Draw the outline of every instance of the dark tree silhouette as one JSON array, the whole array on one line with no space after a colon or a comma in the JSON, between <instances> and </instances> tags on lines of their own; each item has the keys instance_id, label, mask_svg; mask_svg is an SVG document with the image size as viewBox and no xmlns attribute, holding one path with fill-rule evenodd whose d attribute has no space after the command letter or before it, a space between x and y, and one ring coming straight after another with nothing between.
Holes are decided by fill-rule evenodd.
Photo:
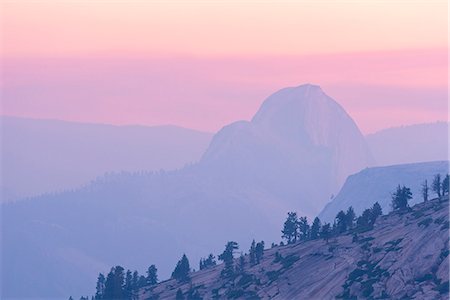
<instances>
[{"instance_id":1,"label":"dark tree silhouette","mask_svg":"<svg viewBox=\"0 0 450 300\"><path fill-rule=\"evenodd\" d=\"M224 252L218 256L218 259L224 262L224 268L222 271L222 275L225 276L230 276L234 273L233 270L233 258L234 250L236 250L239 248L237 243L233 241L230 241L226 244Z\"/></svg>"},{"instance_id":2,"label":"dark tree silhouette","mask_svg":"<svg viewBox=\"0 0 450 300\"><path fill-rule=\"evenodd\" d=\"M146 283L150 285L154 285L157 284L158 280L157 273L157 269L155 265L152 265L148 268L147 273Z\"/></svg>"},{"instance_id":3,"label":"dark tree silhouette","mask_svg":"<svg viewBox=\"0 0 450 300\"><path fill-rule=\"evenodd\" d=\"M181 282L184 282L189 280L189 276L190 268L189 261L186 255L184 253L182 257L180 260L179 260L173 272L172 273L171 278L175 279Z\"/></svg>"},{"instance_id":4,"label":"dark tree silhouette","mask_svg":"<svg viewBox=\"0 0 450 300\"><path fill-rule=\"evenodd\" d=\"M249 259L250 265L255 265L256 263L256 243L254 239L252 240L251 246L249 250Z\"/></svg>"},{"instance_id":5,"label":"dark tree silhouette","mask_svg":"<svg viewBox=\"0 0 450 300\"><path fill-rule=\"evenodd\" d=\"M297 241L298 233L298 221L297 214L294 212L289 212L282 231L282 238L286 239L288 244L294 243Z\"/></svg>"},{"instance_id":6,"label":"dark tree silhouette","mask_svg":"<svg viewBox=\"0 0 450 300\"><path fill-rule=\"evenodd\" d=\"M96 290L95 299L103 299L105 291L105 276L101 273L100 272L97 281Z\"/></svg>"},{"instance_id":7,"label":"dark tree silhouette","mask_svg":"<svg viewBox=\"0 0 450 300\"><path fill-rule=\"evenodd\" d=\"M422 185L421 189L422 195L424 202L427 202L428 201L429 193L429 188L427 180L426 179Z\"/></svg>"},{"instance_id":8,"label":"dark tree silhouette","mask_svg":"<svg viewBox=\"0 0 450 300\"><path fill-rule=\"evenodd\" d=\"M432 184L432 190L436 193L439 198L441 197L441 190L442 186L441 181L441 176L440 174L436 174L434 177Z\"/></svg>"},{"instance_id":9,"label":"dark tree silhouette","mask_svg":"<svg viewBox=\"0 0 450 300\"><path fill-rule=\"evenodd\" d=\"M132 273L130 270L127 270L125 277L124 290L125 297L128 299L132 299L134 290L133 280Z\"/></svg>"},{"instance_id":10,"label":"dark tree silhouette","mask_svg":"<svg viewBox=\"0 0 450 300\"><path fill-rule=\"evenodd\" d=\"M445 195L449 195L449 174L447 174L442 182L442 194Z\"/></svg>"},{"instance_id":11,"label":"dark tree silhouette","mask_svg":"<svg viewBox=\"0 0 450 300\"><path fill-rule=\"evenodd\" d=\"M324 239L325 239L328 244L328 242L329 238L331 234L331 227L329 223L327 223L322 226L320 236Z\"/></svg>"},{"instance_id":12,"label":"dark tree silhouette","mask_svg":"<svg viewBox=\"0 0 450 300\"><path fill-rule=\"evenodd\" d=\"M412 194L409 188L406 188L405 186L401 186L399 184L396 190L397 191L392 194L392 206L394 210L401 210L405 209L409 207L408 202L412 198Z\"/></svg>"},{"instance_id":13,"label":"dark tree silhouette","mask_svg":"<svg viewBox=\"0 0 450 300\"><path fill-rule=\"evenodd\" d=\"M215 256L213 254L209 254L209 256L205 259L201 259L200 262L200 267L199 265L200 270L211 267L216 265L216 263Z\"/></svg>"},{"instance_id":14,"label":"dark tree silhouette","mask_svg":"<svg viewBox=\"0 0 450 300\"><path fill-rule=\"evenodd\" d=\"M309 226L308 221L306 216L304 217L300 217L298 220L298 226L299 236L301 240L307 240L309 237Z\"/></svg>"},{"instance_id":15,"label":"dark tree silhouette","mask_svg":"<svg viewBox=\"0 0 450 300\"><path fill-rule=\"evenodd\" d=\"M371 224L374 224L377 218L382 215L382 209L379 203L377 201L373 206L371 210L370 221Z\"/></svg>"},{"instance_id":16,"label":"dark tree silhouette","mask_svg":"<svg viewBox=\"0 0 450 300\"><path fill-rule=\"evenodd\" d=\"M104 299L122 299L126 297L125 292L123 287L124 285L124 270L125 269L120 266L115 266L117 267L112 268L108 275L106 279L105 286Z\"/></svg>"},{"instance_id":17,"label":"dark tree silhouette","mask_svg":"<svg viewBox=\"0 0 450 300\"><path fill-rule=\"evenodd\" d=\"M335 218L336 224L336 229L338 233L342 233L346 231L348 222L347 221L347 217L346 212L345 214L343 210L339 211Z\"/></svg>"},{"instance_id":18,"label":"dark tree silhouette","mask_svg":"<svg viewBox=\"0 0 450 300\"><path fill-rule=\"evenodd\" d=\"M259 264L262 257L263 257L264 249L264 241L260 241L262 242L257 243L255 249L255 253L256 263Z\"/></svg>"},{"instance_id":19,"label":"dark tree silhouette","mask_svg":"<svg viewBox=\"0 0 450 300\"><path fill-rule=\"evenodd\" d=\"M357 227L360 228L367 228L372 222L372 210L370 209L365 209L362 214L362 215L358 217L357 222Z\"/></svg>"},{"instance_id":20,"label":"dark tree silhouette","mask_svg":"<svg viewBox=\"0 0 450 300\"><path fill-rule=\"evenodd\" d=\"M319 236L320 231L321 227L321 222L319 218L317 217L316 217L313 222L313 223L311 227L310 234L310 238L313 239L317 239Z\"/></svg>"},{"instance_id":21,"label":"dark tree silhouette","mask_svg":"<svg viewBox=\"0 0 450 300\"><path fill-rule=\"evenodd\" d=\"M346 227L347 229L351 229L353 227L356 216L354 210L352 206L350 206L347 211L346 214L345 218L346 220Z\"/></svg>"}]
</instances>

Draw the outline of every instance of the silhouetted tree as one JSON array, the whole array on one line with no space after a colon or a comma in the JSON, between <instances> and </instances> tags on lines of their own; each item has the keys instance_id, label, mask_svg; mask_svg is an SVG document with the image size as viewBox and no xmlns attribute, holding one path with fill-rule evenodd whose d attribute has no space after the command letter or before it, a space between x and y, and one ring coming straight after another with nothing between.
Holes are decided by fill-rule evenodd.
<instances>
[{"instance_id":1,"label":"silhouetted tree","mask_svg":"<svg viewBox=\"0 0 450 300\"><path fill-rule=\"evenodd\" d=\"M434 177L432 184L432 190L436 193L439 198L441 197L441 187L442 189L441 180L441 176L440 174L436 174Z\"/></svg>"},{"instance_id":2,"label":"silhouetted tree","mask_svg":"<svg viewBox=\"0 0 450 300\"><path fill-rule=\"evenodd\" d=\"M354 210L352 206L350 206L347 211L346 214L345 218L346 220L346 225L347 229L351 229L353 227L356 216Z\"/></svg>"},{"instance_id":3,"label":"silhouetted tree","mask_svg":"<svg viewBox=\"0 0 450 300\"><path fill-rule=\"evenodd\" d=\"M297 214L294 212L289 212L282 231L282 238L286 239L288 244L294 243L297 241L298 233L298 221Z\"/></svg>"},{"instance_id":4,"label":"silhouetted tree","mask_svg":"<svg viewBox=\"0 0 450 300\"><path fill-rule=\"evenodd\" d=\"M255 265L256 263L256 243L254 239L252 240L251 246L249 250L249 259L250 265Z\"/></svg>"},{"instance_id":5,"label":"silhouetted tree","mask_svg":"<svg viewBox=\"0 0 450 300\"><path fill-rule=\"evenodd\" d=\"M428 201L429 193L429 188L427 180L426 179L422 185L421 189L422 195L424 202L427 202Z\"/></svg>"},{"instance_id":6,"label":"silhouetted tree","mask_svg":"<svg viewBox=\"0 0 450 300\"><path fill-rule=\"evenodd\" d=\"M120 266L115 266L117 267L112 268L108 275L106 279L105 286L104 299L123 299L126 297L123 286L124 286L124 270L125 269Z\"/></svg>"},{"instance_id":7,"label":"silhouetted tree","mask_svg":"<svg viewBox=\"0 0 450 300\"><path fill-rule=\"evenodd\" d=\"M224 252L218 256L218 259L224 262L224 268L222 271L222 275L225 276L231 276L233 273L233 258L234 250L236 250L239 248L237 243L233 241L230 241L226 244Z\"/></svg>"},{"instance_id":8,"label":"silhouetted tree","mask_svg":"<svg viewBox=\"0 0 450 300\"><path fill-rule=\"evenodd\" d=\"M132 299L134 290L132 273L130 270L127 270L125 277L124 290L125 298L128 299Z\"/></svg>"},{"instance_id":9,"label":"silhouetted tree","mask_svg":"<svg viewBox=\"0 0 450 300\"><path fill-rule=\"evenodd\" d=\"M298 225L299 237L301 240L307 240L309 237L309 226L308 221L306 216L304 217L300 217L298 221Z\"/></svg>"},{"instance_id":10,"label":"silhouetted tree","mask_svg":"<svg viewBox=\"0 0 450 300\"><path fill-rule=\"evenodd\" d=\"M377 202L372 206L370 218L371 224L374 224L377 218L382 215L382 209L379 203Z\"/></svg>"},{"instance_id":11,"label":"silhouetted tree","mask_svg":"<svg viewBox=\"0 0 450 300\"><path fill-rule=\"evenodd\" d=\"M316 217L313 222L313 223L311 227L310 234L310 238L313 239L317 239L319 236L321 226L321 222L319 218L317 217Z\"/></svg>"},{"instance_id":12,"label":"silhouetted tree","mask_svg":"<svg viewBox=\"0 0 450 300\"><path fill-rule=\"evenodd\" d=\"M331 234L330 225L331 224L327 223L322 226L320 236L324 239L325 239L328 244L328 242L329 238Z\"/></svg>"},{"instance_id":13,"label":"silhouetted tree","mask_svg":"<svg viewBox=\"0 0 450 300\"><path fill-rule=\"evenodd\" d=\"M394 210L401 210L405 209L409 207L408 202L412 198L412 194L409 188L407 188L403 186L398 185L396 192L393 193L392 198L392 206Z\"/></svg>"},{"instance_id":14,"label":"silhouetted tree","mask_svg":"<svg viewBox=\"0 0 450 300\"><path fill-rule=\"evenodd\" d=\"M372 210L370 209L365 209L362 214L362 215L358 217L357 222L357 227L360 228L364 228L368 227L371 223L372 215Z\"/></svg>"},{"instance_id":15,"label":"silhouetted tree","mask_svg":"<svg viewBox=\"0 0 450 300\"><path fill-rule=\"evenodd\" d=\"M257 243L255 249L255 253L256 263L259 264L264 252L264 241L260 241L262 242Z\"/></svg>"},{"instance_id":16,"label":"silhouetted tree","mask_svg":"<svg viewBox=\"0 0 450 300\"><path fill-rule=\"evenodd\" d=\"M442 194L445 195L449 195L449 174L447 174L442 182Z\"/></svg>"},{"instance_id":17,"label":"silhouetted tree","mask_svg":"<svg viewBox=\"0 0 450 300\"><path fill-rule=\"evenodd\" d=\"M215 256L213 254L209 254L209 256L205 259L201 259L200 262L200 270L202 270L206 268L211 267L216 265Z\"/></svg>"},{"instance_id":18,"label":"silhouetted tree","mask_svg":"<svg viewBox=\"0 0 450 300\"><path fill-rule=\"evenodd\" d=\"M239 270L240 272L244 272L245 264L245 256L241 253L240 257L239 258Z\"/></svg>"},{"instance_id":19,"label":"silhouetted tree","mask_svg":"<svg viewBox=\"0 0 450 300\"><path fill-rule=\"evenodd\" d=\"M147 276L146 280L147 284L151 285L155 285L158 281L157 273L157 269L155 265L151 265L148 269L147 272Z\"/></svg>"},{"instance_id":20,"label":"silhouetted tree","mask_svg":"<svg viewBox=\"0 0 450 300\"><path fill-rule=\"evenodd\" d=\"M139 288L139 277L140 279L138 272L136 271L134 271L132 275L132 286L133 292L137 292L137 291Z\"/></svg>"},{"instance_id":21,"label":"silhouetted tree","mask_svg":"<svg viewBox=\"0 0 450 300\"><path fill-rule=\"evenodd\" d=\"M95 299L99 300L100 299L104 299L105 285L105 276L101 273L100 272L97 281L96 290Z\"/></svg>"},{"instance_id":22,"label":"silhouetted tree","mask_svg":"<svg viewBox=\"0 0 450 300\"><path fill-rule=\"evenodd\" d=\"M339 211L335 218L336 224L335 228L337 231L337 233L342 233L346 231L347 229L347 223L348 225L346 213L345 214L343 210Z\"/></svg>"},{"instance_id":23,"label":"silhouetted tree","mask_svg":"<svg viewBox=\"0 0 450 300\"><path fill-rule=\"evenodd\" d=\"M184 253L182 257L180 260L179 260L171 276L174 279L176 279L181 282L187 281L189 278L190 267L188 258Z\"/></svg>"}]
</instances>

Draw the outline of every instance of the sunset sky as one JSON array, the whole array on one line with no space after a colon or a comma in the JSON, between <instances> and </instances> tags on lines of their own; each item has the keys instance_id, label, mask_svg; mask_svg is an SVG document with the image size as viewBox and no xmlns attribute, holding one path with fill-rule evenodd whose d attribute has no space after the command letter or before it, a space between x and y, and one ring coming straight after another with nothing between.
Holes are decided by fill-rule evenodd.
<instances>
[{"instance_id":1,"label":"sunset sky","mask_svg":"<svg viewBox=\"0 0 450 300\"><path fill-rule=\"evenodd\" d=\"M231 121L251 118L265 97L280 88L309 82L319 85L345 108L365 133L392 126L447 120L447 1L424 0L420 1L383 0L373 1L288 1L238 0L180 1L49 0L43 1L1 0L2 114L20 116L118 124L143 124L150 125L171 124L214 132Z\"/></svg>"}]
</instances>

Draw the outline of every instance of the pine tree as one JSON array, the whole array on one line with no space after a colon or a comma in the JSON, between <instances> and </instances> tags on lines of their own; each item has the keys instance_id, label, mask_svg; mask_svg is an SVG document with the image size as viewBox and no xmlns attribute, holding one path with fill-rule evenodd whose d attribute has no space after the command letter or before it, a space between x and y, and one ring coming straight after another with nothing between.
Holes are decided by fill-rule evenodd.
<instances>
[{"instance_id":1,"label":"pine tree","mask_svg":"<svg viewBox=\"0 0 450 300\"><path fill-rule=\"evenodd\" d=\"M157 273L157 269L155 265L152 265L148 268L147 273L146 283L150 285L154 285L157 284L158 280Z\"/></svg>"},{"instance_id":2,"label":"pine tree","mask_svg":"<svg viewBox=\"0 0 450 300\"><path fill-rule=\"evenodd\" d=\"M376 219L383 214L382 211L382 209L379 203L377 202L373 205L372 210L372 215L373 221L374 223Z\"/></svg>"},{"instance_id":3,"label":"pine tree","mask_svg":"<svg viewBox=\"0 0 450 300\"><path fill-rule=\"evenodd\" d=\"M115 266L117 267L112 268L106 279L105 286L104 299L122 299L126 297L123 287L124 285L124 268L120 266Z\"/></svg>"},{"instance_id":4,"label":"pine tree","mask_svg":"<svg viewBox=\"0 0 450 300\"><path fill-rule=\"evenodd\" d=\"M309 237L309 233L310 227L308 223L307 217L306 216L304 217L300 217L298 221L298 226L299 236L301 240L307 240Z\"/></svg>"},{"instance_id":5,"label":"pine tree","mask_svg":"<svg viewBox=\"0 0 450 300\"><path fill-rule=\"evenodd\" d=\"M252 240L251 246L249 250L249 257L250 265L255 265L256 263L256 243L254 239Z\"/></svg>"},{"instance_id":6,"label":"pine tree","mask_svg":"<svg viewBox=\"0 0 450 300\"><path fill-rule=\"evenodd\" d=\"M132 299L133 294L134 290L132 279L132 272L129 270L127 270L125 277L124 292L127 300L128 299Z\"/></svg>"},{"instance_id":7,"label":"pine tree","mask_svg":"<svg viewBox=\"0 0 450 300\"><path fill-rule=\"evenodd\" d=\"M440 174L436 174L434 177L432 184L432 190L436 193L439 198L441 197L441 190L442 186L441 181L441 176Z\"/></svg>"},{"instance_id":8,"label":"pine tree","mask_svg":"<svg viewBox=\"0 0 450 300\"><path fill-rule=\"evenodd\" d=\"M234 256L233 255L235 250L239 248L237 243L233 241L230 241L226 244L224 252L220 255L219 254L218 259L224 262L224 268L222 271L222 275L226 277L227 276L231 276L233 273L233 260Z\"/></svg>"},{"instance_id":9,"label":"pine tree","mask_svg":"<svg viewBox=\"0 0 450 300\"><path fill-rule=\"evenodd\" d=\"M176 279L181 282L187 281L189 278L190 267L188 258L184 253L182 257L178 262L173 272L172 273L171 278Z\"/></svg>"},{"instance_id":10,"label":"pine tree","mask_svg":"<svg viewBox=\"0 0 450 300\"><path fill-rule=\"evenodd\" d=\"M449 174L447 174L442 182L442 194L445 195L449 195Z\"/></svg>"},{"instance_id":11,"label":"pine tree","mask_svg":"<svg viewBox=\"0 0 450 300\"><path fill-rule=\"evenodd\" d=\"M336 216L336 229L338 233L342 233L346 231L348 222L347 221L347 217L346 213L343 212L345 211L340 210Z\"/></svg>"},{"instance_id":12,"label":"pine tree","mask_svg":"<svg viewBox=\"0 0 450 300\"><path fill-rule=\"evenodd\" d=\"M297 214L294 212L289 212L282 231L282 238L286 239L288 244L294 243L297 241L298 233L298 221Z\"/></svg>"},{"instance_id":13,"label":"pine tree","mask_svg":"<svg viewBox=\"0 0 450 300\"><path fill-rule=\"evenodd\" d=\"M245 257L242 253L239 258L239 270L240 272L244 272L245 264L246 264L245 259Z\"/></svg>"},{"instance_id":14,"label":"pine tree","mask_svg":"<svg viewBox=\"0 0 450 300\"><path fill-rule=\"evenodd\" d=\"M97 281L95 299L97 300L104 299L105 285L105 276L101 273L100 272Z\"/></svg>"},{"instance_id":15,"label":"pine tree","mask_svg":"<svg viewBox=\"0 0 450 300\"><path fill-rule=\"evenodd\" d=\"M211 267L216 265L215 256L213 254L209 254L209 255L206 259L202 258L200 260L199 269L202 270L206 268Z\"/></svg>"},{"instance_id":16,"label":"pine tree","mask_svg":"<svg viewBox=\"0 0 450 300\"><path fill-rule=\"evenodd\" d=\"M346 220L346 227L347 229L351 229L353 227L356 216L352 206L350 206L347 211L346 214L345 218Z\"/></svg>"},{"instance_id":17,"label":"pine tree","mask_svg":"<svg viewBox=\"0 0 450 300\"><path fill-rule=\"evenodd\" d=\"M255 249L255 253L256 263L259 264L262 257L263 257L264 251L264 241L260 241L262 242L257 243Z\"/></svg>"},{"instance_id":18,"label":"pine tree","mask_svg":"<svg viewBox=\"0 0 450 300\"><path fill-rule=\"evenodd\" d=\"M358 229L359 228L367 228L372 222L372 217L373 213L371 209L365 209L360 217L358 217L357 222Z\"/></svg>"},{"instance_id":19,"label":"pine tree","mask_svg":"<svg viewBox=\"0 0 450 300\"><path fill-rule=\"evenodd\" d=\"M322 226L320 236L324 239L325 239L328 244L328 242L331 232L330 231L330 227L331 227L329 223L327 223Z\"/></svg>"},{"instance_id":20,"label":"pine tree","mask_svg":"<svg viewBox=\"0 0 450 300\"><path fill-rule=\"evenodd\" d=\"M403 185L401 188L399 184L395 192L393 193L392 198L392 206L394 210L401 210L405 209L409 207L408 202L408 200L412 199L412 194L409 188L404 187Z\"/></svg>"},{"instance_id":21,"label":"pine tree","mask_svg":"<svg viewBox=\"0 0 450 300\"><path fill-rule=\"evenodd\" d=\"M422 185L422 189L421 190L424 202L427 202L428 201L429 193L429 189L428 184L426 179Z\"/></svg>"},{"instance_id":22,"label":"pine tree","mask_svg":"<svg viewBox=\"0 0 450 300\"><path fill-rule=\"evenodd\" d=\"M310 234L310 238L313 239L313 240L318 238L319 236L320 231L321 227L321 222L319 218L317 217L316 217L313 222L313 223L311 227Z\"/></svg>"}]
</instances>

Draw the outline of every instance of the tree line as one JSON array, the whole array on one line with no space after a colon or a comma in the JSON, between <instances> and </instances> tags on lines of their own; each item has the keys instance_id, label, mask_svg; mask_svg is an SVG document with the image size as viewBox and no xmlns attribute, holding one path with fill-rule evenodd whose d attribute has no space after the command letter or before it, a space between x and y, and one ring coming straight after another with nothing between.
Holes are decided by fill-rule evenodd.
<instances>
[{"instance_id":1,"label":"tree line","mask_svg":"<svg viewBox=\"0 0 450 300\"><path fill-rule=\"evenodd\" d=\"M333 223L323 223L317 216L310 225L306 216L298 217L297 212L288 212L287 217L283 225L280 245L291 244L301 241L324 239L327 243L330 238L351 230L355 233L371 229L378 217L384 214L380 205L377 201L372 207L364 210L360 216L356 216L353 207L349 207L346 211L342 210L337 213ZM139 275L137 271L132 272L120 266L113 267L106 277L101 273L99 274L96 287L96 294L90 299L125 299L130 300L137 299L139 289L145 286L155 286L158 282L157 269L155 265L151 265L147 271L147 276ZM243 273L246 265L253 266L259 264L264 254L265 245L264 241L257 242L253 239L248 253L241 253L238 260L234 259L239 246L235 241L228 241L223 252L217 256L218 260L223 262L223 268L221 272L221 278L232 278ZM429 187L427 179L422 183L421 191L424 202L429 201L430 191L434 192L439 199L449 194L449 177L448 173L442 180L441 174L436 174ZM401 211L409 208L408 202L412 197L411 189L404 186L398 185L396 189L392 194L392 200L391 204L393 211ZM195 270L191 269L189 260L184 253L172 271L171 278L181 282L190 282L190 273ZM217 265L216 257L211 253L205 258L200 258L199 269L203 270ZM179 289L176 296L177 299L196 299L195 291L189 291L185 294ZM82 297L81 300L88 300L88 297ZM272 242L272 247L279 246Z\"/></svg>"}]
</instances>

